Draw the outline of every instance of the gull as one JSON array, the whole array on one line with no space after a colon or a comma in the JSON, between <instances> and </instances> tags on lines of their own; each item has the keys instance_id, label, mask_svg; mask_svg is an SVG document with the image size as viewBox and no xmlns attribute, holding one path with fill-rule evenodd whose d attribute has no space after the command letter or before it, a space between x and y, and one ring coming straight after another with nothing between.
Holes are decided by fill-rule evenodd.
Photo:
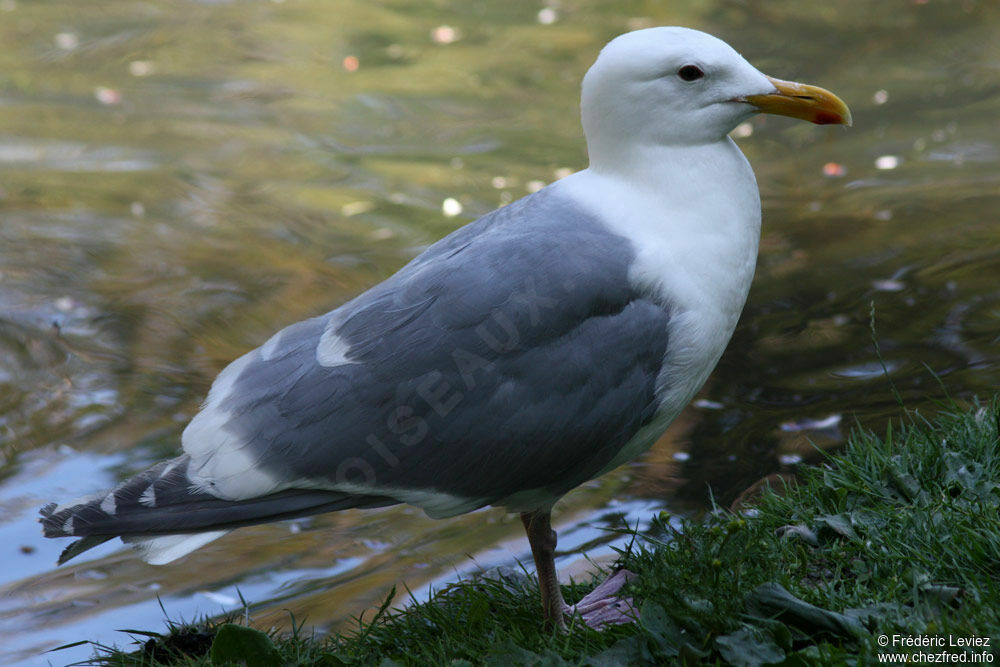
<instances>
[{"instance_id":1,"label":"gull","mask_svg":"<svg viewBox=\"0 0 1000 667\"><path fill-rule=\"evenodd\" d=\"M728 132L758 113L778 114L822 124L851 124L849 108L828 90L764 76L725 42L702 32L675 26L627 32L608 43L582 81L581 114L590 166L478 219L436 242L391 277L328 313L291 325L223 369L181 437L182 452L95 496L41 509L46 537L78 536L60 556L60 563L118 535L154 564L172 562L237 527L333 511L408 503L439 519L494 505L521 515L538 575L544 619L561 628L577 612L592 626L610 622L606 616L627 576L619 574L574 608L564 602L556 574L551 509L567 491L638 456L652 445L706 381L734 331L755 271L762 211L754 173Z\"/></svg>"}]
</instances>

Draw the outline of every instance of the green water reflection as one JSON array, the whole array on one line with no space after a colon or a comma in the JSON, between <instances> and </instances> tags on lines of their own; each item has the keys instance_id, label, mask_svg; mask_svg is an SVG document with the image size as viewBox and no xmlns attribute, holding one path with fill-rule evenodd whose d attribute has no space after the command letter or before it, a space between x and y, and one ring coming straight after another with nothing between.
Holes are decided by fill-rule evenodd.
<instances>
[{"instance_id":1,"label":"green water reflection","mask_svg":"<svg viewBox=\"0 0 1000 667\"><path fill-rule=\"evenodd\" d=\"M417 593L469 570L528 557L518 524L494 510L437 523L408 508L324 516L311 521L241 530L172 567L152 568L127 551L109 547L88 563L53 569L60 545L43 541L33 520L37 505L94 491L176 451L180 432L221 367L288 323L326 311L391 274L422 247L469 220L587 163L576 108L579 80L605 41L625 30L664 23L693 26L725 38L767 74L830 87L851 104L856 124L849 132L763 117L740 129L740 144L756 168L766 218L758 275L739 329L701 399L646 458L574 493L557 510L569 564L624 512L635 520L660 507L694 512L714 497L726 504L751 482L801 458L816 459L811 443L835 447L854 422L878 428L898 409L871 343L869 308L874 301L878 340L893 383L910 408L931 409L936 399L990 394L1000 383L1000 153L995 122L1000 113L1000 6L984 0L824 3L770 2L412 2L47 2L0 0L0 526L0 635L18 638L0 650L3 661L29 660L39 650L82 638L124 642L116 627L158 627L157 593L176 614L216 610L245 591L262 625L287 623L286 607L322 628L335 627L379 601L392 585L404 582ZM442 209L450 197L462 212L449 218Z\"/></svg>"}]
</instances>

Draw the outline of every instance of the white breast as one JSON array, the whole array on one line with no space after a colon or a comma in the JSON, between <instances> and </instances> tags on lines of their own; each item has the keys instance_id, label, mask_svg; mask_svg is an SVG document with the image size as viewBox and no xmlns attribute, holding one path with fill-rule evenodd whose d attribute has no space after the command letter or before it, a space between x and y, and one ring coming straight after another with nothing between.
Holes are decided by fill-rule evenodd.
<instances>
[{"instance_id":1,"label":"white breast","mask_svg":"<svg viewBox=\"0 0 1000 667\"><path fill-rule=\"evenodd\" d=\"M637 254L629 275L635 286L660 298L671 309L667 351L656 394L662 404L656 420L641 432L606 469L628 460L650 446L702 386L716 364L732 334L748 294L755 267L760 233L760 200L753 172L739 149L729 140L705 146L654 147L637 157L633 167L621 168L610 174L585 170L556 183L559 189L596 214L612 230L632 241Z\"/></svg>"}]
</instances>

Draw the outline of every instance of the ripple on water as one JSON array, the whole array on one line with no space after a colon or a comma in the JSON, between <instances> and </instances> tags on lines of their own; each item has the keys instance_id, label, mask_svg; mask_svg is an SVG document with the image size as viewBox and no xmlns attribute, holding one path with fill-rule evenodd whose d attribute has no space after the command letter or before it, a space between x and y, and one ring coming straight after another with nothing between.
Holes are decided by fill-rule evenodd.
<instances>
[{"instance_id":1,"label":"ripple on water","mask_svg":"<svg viewBox=\"0 0 1000 667\"><path fill-rule=\"evenodd\" d=\"M160 160L153 151L103 145L97 146L82 143L35 139L28 141L8 139L0 142L0 169L10 168L51 171L90 172L131 172L151 170L160 167Z\"/></svg>"}]
</instances>

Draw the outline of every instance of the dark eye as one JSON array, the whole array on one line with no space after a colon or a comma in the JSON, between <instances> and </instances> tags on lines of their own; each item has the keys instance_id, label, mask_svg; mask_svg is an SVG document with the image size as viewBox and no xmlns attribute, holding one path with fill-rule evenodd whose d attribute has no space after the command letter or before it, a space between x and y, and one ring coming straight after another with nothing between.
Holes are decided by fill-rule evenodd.
<instances>
[{"instance_id":1,"label":"dark eye","mask_svg":"<svg viewBox=\"0 0 1000 667\"><path fill-rule=\"evenodd\" d=\"M677 75L684 81L689 82L694 81L703 77L704 73L700 68L694 65L685 65L678 70Z\"/></svg>"}]
</instances>

